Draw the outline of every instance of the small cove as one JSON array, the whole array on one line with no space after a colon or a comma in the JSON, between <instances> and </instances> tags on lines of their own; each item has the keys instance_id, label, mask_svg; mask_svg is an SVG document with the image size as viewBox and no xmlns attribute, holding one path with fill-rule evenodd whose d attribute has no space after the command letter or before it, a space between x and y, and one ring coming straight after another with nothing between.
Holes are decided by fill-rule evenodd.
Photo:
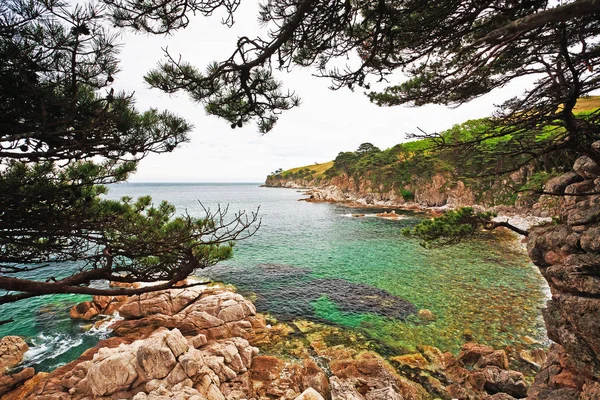
<instances>
[{"instance_id":1,"label":"small cove","mask_svg":"<svg viewBox=\"0 0 600 400\"><path fill-rule=\"evenodd\" d=\"M469 335L473 340L497 347L527 347L530 339L542 343L546 340L540 309L545 301L544 281L523 252L508 235L490 234L481 239L456 246L430 250L422 248L417 241L404 238L401 234L402 228L416 224L424 215L401 211L403 218L394 221L377 218L355 218L348 215L354 213L374 214L377 210L349 209L340 205L311 203L296 201L302 196L297 191L260 187L256 184L124 184L111 187L110 197L152 195L155 202L167 200L175 204L179 212L199 216L202 210L199 200L206 206L215 207L219 204L228 204L231 212L239 210L254 211L259 205L262 224L257 235L236 245L234 257L209 270L198 271L197 275L232 284L255 301L259 311L268 313L281 320L305 319L334 325L358 332L372 342L386 355L405 353L422 343L455 352ZM69 320L68 308L88 297L63 295L40 298L0 307L2 318L14 317L15 323L0 327L0 335L24 335L32 347L27 363L38 366L38 370L50 370L73 359L109 333L89 330L89 324ZM435 321L422 322L414 313L421 309L428 309L435 315Z\"/></svg>"}]
</instances>

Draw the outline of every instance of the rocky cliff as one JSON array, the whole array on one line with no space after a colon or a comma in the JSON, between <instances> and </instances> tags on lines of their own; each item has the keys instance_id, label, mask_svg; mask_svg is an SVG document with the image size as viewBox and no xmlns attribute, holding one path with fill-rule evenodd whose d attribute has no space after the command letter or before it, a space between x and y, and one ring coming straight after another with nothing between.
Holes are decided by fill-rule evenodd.
<instances>
[{"instance_id":1,"label":"rocky cliff","mask_svg":"<svg viewBox=\"0 0 600 400\"><path fill-rule=\"evenodd\" d=\"M350 177L346 174L342 174L329 178L318 178L314 179L300 178L284 178L271 176L265 181L265 186L286 188L309 189L308 195L310 201L336 202L344 202L359 205L390 206L401 206L414 205L422 207L440 207L447 206L453 208L476 205L494 206L506 204L531 207L537 201L537 196L525 195L515 195L512 189L513 185L521 185L526 182L531 174L530 169L522 168L521 170L491 182L482 183L475 181L468 182L457 178L449 173L437 173L431 176L422 177L414 176L411 180L412 184L398 187L377 183L377 178L367 176L357 179Z\"/></svg>"},{"instance_id":2,"label":"rocky cliff","mask_svg":"<svg viewBox=\"0 0 600 400\"><path fill-rule=\"evenodd\" d=\"M600 166L584 155L576 161L572 172L553 179L546 184L546 191L559 195L541 200L553 203L558 215L554 224L533 229L528 239L528 253L548 282L553 295L543 312L549 336L557 345L552 348L550 362L538 377L536 390L530 394L532 399L600 399L600 301ZM595 142L595 147L600 150L600 142Z\"/></svg>"}]
</instances>

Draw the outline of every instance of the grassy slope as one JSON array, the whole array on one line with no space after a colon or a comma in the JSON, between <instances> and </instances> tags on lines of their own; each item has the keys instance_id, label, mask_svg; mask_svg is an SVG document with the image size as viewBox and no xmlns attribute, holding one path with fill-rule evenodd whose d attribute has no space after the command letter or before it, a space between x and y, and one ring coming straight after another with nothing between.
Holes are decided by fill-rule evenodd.
<instances>
[{"instance_id":1,"label":"grassy slope","mask_svg":"<svg viewBox=\"0 0 600 400\"><path fill-rule=\"evenodd\" d=\"M284 171L283 174L290 174L295 173L302 169L308 169L312 171L315 178L322 177L327 170L333 166L333 161L329 161L324 163L305 166L295 168Z\"/></svg>"},{"instance_id":2,"label":"grassy slope","mask_svg":"<svg viewBox=\"0 0 600 400\"><path fill-rule=\"evenodd\" d=\"M580 112L593 111L600 108L600 96L591 96L579 99L574 109L574 112Z\"/></svg>"}]
</instances>

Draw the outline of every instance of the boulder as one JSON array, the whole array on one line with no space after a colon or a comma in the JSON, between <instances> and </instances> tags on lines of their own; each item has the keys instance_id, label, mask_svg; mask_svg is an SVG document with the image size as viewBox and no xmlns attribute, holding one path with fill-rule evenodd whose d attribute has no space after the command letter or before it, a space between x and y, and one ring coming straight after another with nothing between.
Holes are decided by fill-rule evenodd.
<instances>
[{"instance_id":1,"label":"boulder","mask_svg":"<svg viewBox=\"0 0 600 400\"><path fill-rule=\"evenodd\" d=\"M28 350L28 346L24 340L17 336L7 336L0 339L0 375L4 374L7 370L16 366L22 362L24 353Z\"/></svg>"},{"instance_id":2,"label":"boulder","mask_svg":"<svg viewBox=\"0 0 600 400\"><path fill-rule=\"evenodd\" d=\"M477 364L482 357L487 356L491 354L495 351L492 347L471 342L467 342L469 343L464 344L462 348L457 357L457 361L461 362L466 366L472 366Z\"/></svg>"},{"instance_id":3,"label":"boulder","mask_svg":"<svg viewBox=\"0 0 600 400\"><path fill-rule=\"evenodd\" d=\"M365 396L366 400L404 400L404 398L391 387L384 388L374 389L368 392Z\"/></svg>"},{"instance_id":4,"label":"boulder","mask_svg":"<svg viewBox=\"0 0 600 400\"><path fill-rule=\"evenodd\" d=\"M575 172L569 172L553 178L552 178L545 183L544 190L547 192L555 194L563 194L566 188L570 185L583 181L584 178Z\"/></svg>"},{"instance_id":5,"label":"boulder","mask_svg":"<svg viewBox=\"0 0 600 400\"><path fill-rule=\"evenodd\" d=\"M69 316L73 319L91 320L100 315L111 315L116 311L128 300L128 296L93 296L92 301L85 301L74 306L70 309Z\"/></svg>"},{"instance_id":6,"label":"boulder","mask_svg":"<svg viewBox=\"0 0 600 400\"><path fill-rule=\"evenodd\" d=\"M170 389L161 386L161 387L146 394L145 392L140 392L135 395L132 400L174 400L178 399L195 400L206 400L206 398L197 390L192 387L186 386L179 384Z\"/></svg>"},{"instance_id":7,"label":"boulder","mask_svg":"<svg viewBox=\"0 0 600 400\"><path fill-rule=\"evenodd\" d=\"M35 373L33 368L29 367L30 368L26 368L19 372L14 374L8 374L0 375L0 397L12 390L18 386L22 385L24 382L33 377Z\"/></svg>"},{"instance_id":8,"label":"boulder","mask_svg":"<svg viewBox=\"0 0 600 400\"><path fill-rule=\"evenodd\" d=\"M298 364L286 363L284 361L272 356L259 356L254 358L251 368L250 373L252 384L254 394L259 398L266 397L286 398L294 399L303 392L302 385L302 369Z\"/></svg>"},{"instance_id":9,"label":"boulder","mask_svg":"<svg viewBox=\"0 0 600 400\"><path fill-rule=\"evenodd\" d=\"M26 398L30 394L34 387L47 377L48 373L44 372L40 372L35 375L11 391L5 394L0 394L2 396L2 400L21 400Z\"/></svg>"},{"instance_id":10,"label":"boulder","mask_svg":"<svg viewBox=\"0 0 600 400\"><path fill-rule=\"evenodd\" d=\"M579 175L584 178L589 179L593 179L600 176L600 167L592 159L587 156L580 156L575 162L573 166L573 170Z\"/></svg>"},{"instance_id":11,"label":"boulder","mask_svg":"<svg viewBox=\"0 0 600 400\"><path fill-rule=\"evenodd\" d=\"M585 230L582 234L580 240L580 245L583 250L587 252L600 252L600 226L596 226Z\"/></svg>"},{"instance_id":12,"label":"boulder","mask_svg":"<svg viewBox=\"0 0 600 400\"><path fill-rule=\"evenodd\" d=\"M72 319L77 319L90 320L100 314L100 311L92 301L86 301L73 306L70 311L69 314Z\"/></svg>"},{"instance_id":13,"label":"boulder","mask_svg":"<svg viewBox=\"0 0 600 400\"><path fill-rule=\"evenodd\" d=\"M507 371L494 366L488 366L482 370L485 380L484 388L489 394L501 393L505 393L518 398L522 398L527 396L527 386L524 380L524 377L522 373L515 371Z\"/></svg>"},{"instance_id":14,"label":"boulder","mask_svg":"<svg viewBox=\"0 0 600 400\"><path fill-rule=\"evenodd\" d=\"M189 344L195 348L198 348L202 346L207 343L208 339L207 341L206 335L202 334L198 334L198 335L192 337L188 339Z\"/></svg>"},{"instance_id":15,"label":"boulder","mask_svg":"<svg viewBox=\"0 0 600 400\"><path fill-rule=\"evenodd\" d=\"M375 353L369 352L364 352L355 359L339 360L333 360L330 364L331 372L338 378L334 386L334 377L330 378L331 391L332 399L338 398L341 399L347 398L352 399L354 396L358 399L363 399L372 391L376 389L385 389L375 393L394 393L404 398L411 399L426 398L427 394L424 388L419 384L397 374L393 367ZM357 397L355 393L359 393L361 397Z\"/></svg>"},{"instance_id":16,"label":"boulder","mask_svg":"<svg viewBox=\"0 0 600 400\"><path fill-rule=\"evenodd\" d=\"M324 371L318 366L314 360L308 358L303 361L302 380L302 387L316 390L323 397L327 399L331 396L329 380Z\"/></svg>"},{"instance_id":17,"label":"boulder","mask_svg":"<svg viewBox=\"0 0 600 400\"><path fill-rule=\"evenodd\" d=\"M541 349L534 349L530 351L528 350L519 350L519 358L527 363L531 366L536 370L540 370L542 365L546 360L547 356L545 351Z\"/></svg>"},{"instance_id":18,"label":"boulder","mask_svg":"<svg viewBox=\"0 0 600 400\"><path fill-rule=\"evenodd\" d=\"M489 366L495 366L507 370L509 369L509 361L507 356L504 350L496 350L491 353L483 356L477 361L476 366L479 368L483 368Z\"/></svg>"},{"instance_id":19,"label":"boulder","mask_svg":"<svg viewBox=\"0 0 600 400\"><path fill-rule=\"evenodd\" d=\"M360 394L355 387L353 383L347 380L343 380L335 376L330 378L331 392L331 396L332 400L366 400L365 397Z\"/></svg>"},{"instance_id":20,"label":"boulder","mask_svg":"<svg viewBox=\"0 0 600 400\"><path fill-rule=\"evenodd\" d=\"M325 400L323 396L318 392L314 389L312 388L308 388L299 396L294 400Z\"/></svg>"},{"instance_id":21,"label":"boulder","mask_svg":"<svg viewBox=\"0 0 600 400\"><path fill-rule=\"evenodd\" d=\"M174 353L170 346L167 344L166 339L170 337L172 341L186 340L182 336L176 337L172 335L166 337L161 335L153 335L140 344L135 354L137 363L141 366L145 376L148 380L155 379L163 379L172 371L177 363L177 357L187 350L187 348L183 351Z\"/></svg>"},{"instance_id":22,"label":"boulder","mask_svg":"<svg viewBox=\"0 0 600 400\"><path fill-rule=\"evenodd\" d=\"M528 391L528 398L532 400L558 399L563 400L570 399L577 400L585 381L583 377L577 376L572 358L564 350L559 344L552 344L548 352L546 359L535 378L534 382Z\"/></svg>"},{"instance_id":23,"label":"boulder","mask_svg":"<svg viewBox=\"0 0 600 400\"><path fill-rule=\"evenodd\" d=\"M91 362L87 362L85 373L85 377L73 388L68 392L73 395L79 393L96 396L107 396L117 392L129 390L139 375L136 366L136 360L134 351L129 348L122 347L115 349L101 349Z\"/></svg>"}]
</instances>

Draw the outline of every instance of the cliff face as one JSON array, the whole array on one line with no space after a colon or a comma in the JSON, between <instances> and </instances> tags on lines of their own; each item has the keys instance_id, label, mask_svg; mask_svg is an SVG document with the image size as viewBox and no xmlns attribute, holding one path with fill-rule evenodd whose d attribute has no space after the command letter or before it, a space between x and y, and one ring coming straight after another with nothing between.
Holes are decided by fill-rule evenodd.
<instances>
[{"instance_id":1,"label":"cliff face","mask_svg":"<svg viewBox=\"0 0 600 400\"><path fill-rule=\"evenodd\" d=\"M305 178L288 179L269 176L264 184L268 187L275 187L305 189L312 189L309 194L312 201L347 202L369 205L392 206L402 206L412 203L426 207L440 207L444 206L455 207L471 206L476 204L489 206L506 204L525 205L529 207L536 202L514 194L513 186L527 181L531 171L524 168L510 176L483 184L476 181L470 183L456 178L451 173L437 173L432 176L412 176L410 184L399 187L378 183L380 177L374 176L366 176L358 178L350 177L346 174L342 174L326 179L319 178L315 179Z\"/></svg>"},{"instance_id":2,"label":"cliff face","mask_svg":"<svg viewBox=\"0 0 600 400\"><path fill-rule=\"evenodd\" d=\"M551 288L552 296L543 312L549 337L559 345L552 349L554 364L546 367L536 380L537 387L530 395L532 399L595 399L600 398L600 340L600 193L600 167L585 155L576 161L574 171L549 181L546 186L546 191L563 194L560 198L543 200L553 201L559 217L558 222L552 225L533 229L528 239L528 251L532 260L539 268ZM600 148L600 141L595 146Z\"/></svg>"}]
</instances>

